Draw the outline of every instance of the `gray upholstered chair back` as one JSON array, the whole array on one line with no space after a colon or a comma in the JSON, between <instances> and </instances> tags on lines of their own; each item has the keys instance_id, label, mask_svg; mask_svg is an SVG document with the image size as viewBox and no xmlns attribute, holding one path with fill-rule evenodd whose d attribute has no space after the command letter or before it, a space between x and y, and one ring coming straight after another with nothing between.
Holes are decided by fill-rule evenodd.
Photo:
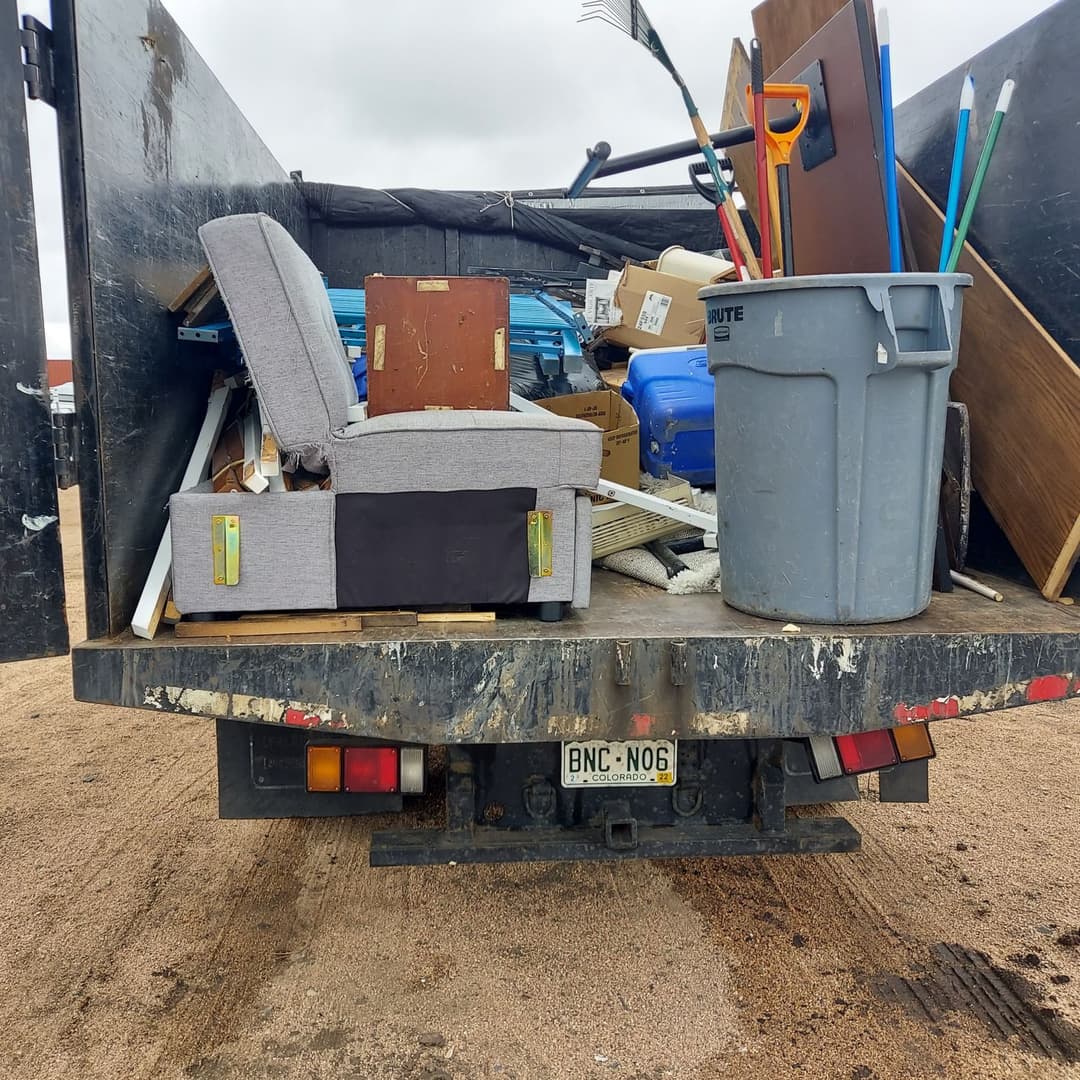
<instances>
[{"instance_id":1,"label":"gray upholstered chair back","mask_svg":"<svg viewBox=\"0 0 1080 1080\"><path fill-rule=\"evenodd\" d=\"M302 249L279 223L262 213L221 217L202 225L199 235L218 286L225 303L267 421L282 450L300 452L314 449L323 453L331 431L347 424L348 407L357 401L356 388L321 275Z\"/></svg>"}]
</instances>

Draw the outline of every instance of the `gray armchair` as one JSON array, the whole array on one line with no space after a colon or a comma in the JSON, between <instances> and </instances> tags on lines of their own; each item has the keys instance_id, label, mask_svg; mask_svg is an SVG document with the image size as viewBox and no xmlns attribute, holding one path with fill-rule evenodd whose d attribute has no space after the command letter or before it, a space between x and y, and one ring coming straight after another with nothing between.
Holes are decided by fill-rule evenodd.
<instances>
[{"instance_id":1,"label":"gray armchair","mask_svg":"<svg viewBox=\"0 0 1080 1080\"><path fill-rule=\"evenodd\" d=\"M411 412L347 423L357 393L323 282L314 265L287 232L271 218L260 214L219 218L201 227L200 237L244 355L264 418L282 451L299 454L307 466L330 472L330 491L216 494L203 488L174 495L170 501L174 602L181 613L454 605L538 604L540 618L560 618L565 604L588 606L591 565L590 499L577 493L598 484L602 433L591 423L554 416L480 411ZM213 519L223 516L238 518L240 571L234 584L214 584Z\"/></svg>"}]
</instances>

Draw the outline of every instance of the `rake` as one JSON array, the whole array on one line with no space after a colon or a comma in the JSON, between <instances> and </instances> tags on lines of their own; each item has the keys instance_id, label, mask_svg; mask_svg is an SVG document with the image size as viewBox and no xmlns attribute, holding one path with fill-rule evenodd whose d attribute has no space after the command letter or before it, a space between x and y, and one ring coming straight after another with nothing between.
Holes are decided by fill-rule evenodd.
<instances>
[{"instance_id":1,"label":"rake","mask_svg":"<svg viewBox=\"0 0 1080 1080\"><path fill-rule=\"evenodd\" d=\"M743 264L751 277L760 278L762 274L728 185L724 180L707 129L701 119L696 105L683 79L675 67L657 32L638 0L584 0L580 22L597 19L618 29L643 45L669 73L681 92L698 144L707 163L720 199L718 211L730 251L742 277Z\"/></svg>"}]
</instances>

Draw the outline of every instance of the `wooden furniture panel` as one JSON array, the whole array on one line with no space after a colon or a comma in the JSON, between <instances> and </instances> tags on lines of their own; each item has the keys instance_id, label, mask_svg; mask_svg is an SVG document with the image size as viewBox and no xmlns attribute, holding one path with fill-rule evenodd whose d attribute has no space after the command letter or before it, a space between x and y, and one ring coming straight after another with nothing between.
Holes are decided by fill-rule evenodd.
<instances>
[{"instance_id":1,"label":"wooden furniture panel","mask_svg":"<svg viewBox=\"0 0 1080 1080\"><path fill-rule=\"evenodd\" d=\"M761 42L767 69L775 68L773 58L784 54L790 57L767 77L769 82L794 82L816 59L821 61L837 155L808 172L803 167L799 143L794 148L790 173L795 271L799 274L883 272L889 270L888 241L881 162L882 126L875 39L868 0L851 0L807 40L792 27L803 24L793 14L790 22L773 16L773 10L787 12L797 6L772 0L755 11L755 28ZM787 109L783 101L770 103L771 114L780 115ZM820 16L829 8L817 3L807 6Z\"/></svg>"},{"instance_id":2,"label":"wooden furniture panel","mask_svg":"<svg viewBox=\"0 0 1080 1080\"><path fill-rule=\"evenodd\" d=\"M966 291L959 364L951 382L951 397L969 406L974 484L1047 600L1059 597L1080 551L1080 370L983 259L967 243L957 270L973 275L974 287ZM944 216L902 168L898 188L919 268L936 268Z\"/></svg>"},{"instance_id":3,"label":"wooden furniture panel","mask_svg":"<svg viewBox=\"0 0 1080 1080\"><path fill-rule=\"evenodd\" d=\"M429 409L484 409L505 410L509 408L509 290L506 278L426 277L387 277L376 274L365 279L369 416Z\"/></svg>"}]
</instances>

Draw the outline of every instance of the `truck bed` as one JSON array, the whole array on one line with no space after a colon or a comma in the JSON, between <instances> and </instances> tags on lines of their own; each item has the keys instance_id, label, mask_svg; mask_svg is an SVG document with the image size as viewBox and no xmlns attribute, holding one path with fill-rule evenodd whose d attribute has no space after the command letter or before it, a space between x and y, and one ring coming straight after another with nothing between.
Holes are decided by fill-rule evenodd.
<instances>
[{"instance_id":1,"label":"truck bed","mask_svg":"<svg viewBox=\"0 0 1080 1080\"><path fill-rule=\"evenodd\" d=\"M729 608L718 595L674 596L607 571L594 571L592 606L553 624L514 614L486 624L440 624L349 633L250 638L178 639L167 627L151 642L126 633L81 644L73 652L74 691L77 699L140 708L327 729L355 735L423 743L458 744L625 737L770 738L853 732L916 720L953 717L1080 694L1080 611L1043 600L1034 590L985 576L1006 598L998 604L966 591L935 595L927 612L905 622L855 627L800 626L797 632Z\"/></svg>"}]
</instances>

